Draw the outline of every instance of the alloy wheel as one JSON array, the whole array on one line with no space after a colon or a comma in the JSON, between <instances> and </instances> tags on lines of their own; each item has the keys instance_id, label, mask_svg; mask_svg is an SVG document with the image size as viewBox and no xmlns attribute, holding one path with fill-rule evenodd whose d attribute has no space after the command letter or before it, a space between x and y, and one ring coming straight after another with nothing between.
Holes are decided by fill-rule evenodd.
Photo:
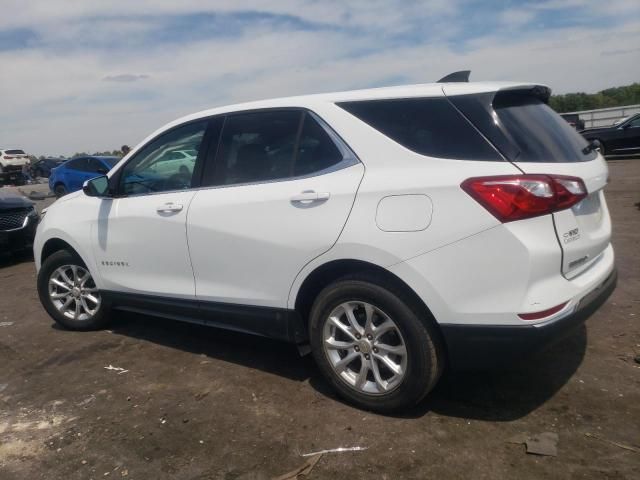
<instances>
[{"instance_id":1,"label":"alloy wheel","mask_svg":"<svg viewBox=\"0 0 640 480\"><path fill-rule=\"evenodd\" d=\"M101 297L89 271L84 267L76 265L63 265L55 270L49 278L48 287L48 292L51 302L58 311L66 317L73 320L82 321L90 320L99 311L101 304Z\"/></svg>"},{"instance_id":2,"label":"alloy wheel","mask_svg":"<svg viewBox=\"0 0 640 480\"><path fill-rule=\"evenodd\" d=\"M323 330L323 346L326 357L334 371L343 382L360 393L379 395L391 392L401 384L406 373L408 356L405 342L396 323L378 307L363 301L351 301L340 304L332 311L325 322Z\"/></svg>"}]
</instances>

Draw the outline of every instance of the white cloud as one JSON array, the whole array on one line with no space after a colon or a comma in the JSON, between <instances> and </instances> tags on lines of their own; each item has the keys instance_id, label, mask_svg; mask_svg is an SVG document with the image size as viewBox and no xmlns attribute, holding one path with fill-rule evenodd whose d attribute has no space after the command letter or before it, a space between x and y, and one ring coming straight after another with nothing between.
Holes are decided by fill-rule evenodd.
<instances>
[{"instance_id":1,"label":"white cloud","mask_svg":"<svg viewBox=\"0 0 640 480\"><path fill-rule=\"evenodd\" d=\"M640 19L632 14L615 28L595 26L546 30L501 28L472 36L466 31L463 16L469 14L458 3L437 0L424 5L419 2L364 2L250 1L242 7L274 14L294 15L307 21L336 27L327 29L277 28L262 22L247 25L238 34L191 39L181 42L123 48L100 48L114 38L125 42L153 30L149 20L137 15L213 11L212 2L197 1L75 2L4 0L0 28L29 27L43 35L44 43L30 48L0 51L0 64L11 66L12 75L3 76L0 93L4 116L0 117L0 145L20 147L34 154L57 154L112 149L125 143L133 145L159 126L183 114L218 105L268 97L365 87L401 81L413 83L433 81L452 71L471 68L473 80L525 80L548 84L557 92L592 91L636 81L640 78L640 57L638 49L621 47L640 45ZM515 9L502 11L502 21L525 26L533 18L530 10ZM237 2L215 2L215 11L235 11ZM563 9L570 0L541 3L546 10ZM613 0L616 11L633 12L629 2ZM416 26L425 30L424 36L396 41L401 34L414 35ZM596 8L592 2L582 8Z\"/></svg>"}]
</instances>

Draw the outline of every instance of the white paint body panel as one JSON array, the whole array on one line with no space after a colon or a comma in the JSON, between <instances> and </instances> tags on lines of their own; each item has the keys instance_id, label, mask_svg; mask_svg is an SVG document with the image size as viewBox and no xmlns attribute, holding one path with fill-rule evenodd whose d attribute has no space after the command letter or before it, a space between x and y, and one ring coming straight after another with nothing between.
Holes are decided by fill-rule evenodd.
<instances>
[{"instance_id":1,"label":"white paint body panel","mask_svg":"<svg viewBox=\"0 0 640 480\"><path fill-rule=\"evenodd\" d=\"M189 244L196 282L196 295L200 300L285 308L292 281L305 264L330 249L336 241L346 222L364 171L362 163L321 176L261 184L203 189L197 192L189 211ZM309 190L331 194L327 200L306 204L297 204L290 199L303 192Z\"/></svg>"},{"instance_id":2,"label":"white paint body panel","mask_svg":"<svg viewBox=\"0 0 640 480\"><path fill-rule=\"evenodd\" d=\"M92 243L93 255L102 280L102 289L134 293L171 296L179 298L195 298L195 284L187 245L186 222L188 208L195 194L194 190L150 195L144 195L122 198L101 200L97 218L92 227ZM182 210L174 212L158 212L158 208L168 205L182 205Z\"/></svg>"},{"instance_id":3,"label":"white paint body panel","mask_svg":"<svg viewBox=\"0 0 640 480\"><path fill-rule=\"evenodd\" d=\"M378 205L376 213L376 223L379 229L386 232L415 232L424 230L430 225L433 208L431 200L427 195L408 194L410 195L395 195L387 196L381 199Z\"/></svg>"}]
</instances>

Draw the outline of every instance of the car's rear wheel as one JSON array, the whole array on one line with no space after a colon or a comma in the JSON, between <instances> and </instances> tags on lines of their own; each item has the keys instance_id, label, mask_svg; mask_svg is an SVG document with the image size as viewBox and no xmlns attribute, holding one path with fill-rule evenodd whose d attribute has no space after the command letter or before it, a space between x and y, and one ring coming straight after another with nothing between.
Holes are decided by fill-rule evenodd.
<instances>
[{"instance_id":1,"label":"car's rear wheel","mask_svg":"<svg viewBox=\"0 0 640 480\"><path fill-rule=\"evenodd\" d=\"M344 279L330 285L319 294L312 308L310 318L310 333L313 355L322 373L343 398L363 408L383 412L388 412L415 405L434 387L442 371L443 363L437 332L428 319L420 318L415 309L407 304L401 293L390 287L359 279Z\"/></svg>"},{"instance_id":2,"label":"car's rear wheel","mask_svg":"<svg viewBox=\"0 0 640 480\"><path fill-rule=\"evenodd\" d=\"M66 328L74 330L91 330L101 328L107 323L106 308L102 301L101 295L88 269L82 260L76 255L66 250L61 250L48 257L44 262L38 274L38 291L41 303L52 318L58 323Z\"/></svg>"},{"instance_id":3,"label":"car's rear wheel","mask_svg":"<svg viewBox=\"0 0 640 480\"><path fill-rule=\"evenodd\" d=\"M61 198L63 196L67 194L67 192L65 186L62 184L57 184L54 188L54 192L57 198Z\"/></svg>"}]
</instances>

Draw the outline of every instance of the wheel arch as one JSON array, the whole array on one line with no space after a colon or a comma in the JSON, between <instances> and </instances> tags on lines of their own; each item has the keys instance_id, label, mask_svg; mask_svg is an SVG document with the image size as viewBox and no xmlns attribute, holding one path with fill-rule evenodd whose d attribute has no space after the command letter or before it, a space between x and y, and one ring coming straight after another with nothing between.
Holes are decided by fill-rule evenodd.
<instances>
[{"instance_id":1,"label":"wheel arch","mask_svg":"<svg viewBox=\"0 0 640 480\"><path fill-rule=\"evenodd\" d=\"M324 287L337 280L349 275L356 275L372 281L383 286L388 286L395 292L399 293L402 298L418 315L424 321L430 323L438 333L440 345L445 346L439 325L429 307L419 295L402 279L385 268L367 261L352 259L336 259L323 264L317 267L307 275L297 292L295 299L294 307L303 325L306 334L308 330L308 319L311 308L315 299Z\"/></svg>"},{"instance_id":2,"label":"wheel arch","mask_svg":"<svg viewBox=\"0 0 640 480\"><path fill-rule=\"evenodd\" d=\"M56 252L62 250L67 250L76 255L82 259L82 257L79 253L74 247L64 240L60 238L55 237L47 240L44 244L41 251L41 264L50 256ZM85 259L82 260L86 263Z\"/></svg>"}]
</instances>

